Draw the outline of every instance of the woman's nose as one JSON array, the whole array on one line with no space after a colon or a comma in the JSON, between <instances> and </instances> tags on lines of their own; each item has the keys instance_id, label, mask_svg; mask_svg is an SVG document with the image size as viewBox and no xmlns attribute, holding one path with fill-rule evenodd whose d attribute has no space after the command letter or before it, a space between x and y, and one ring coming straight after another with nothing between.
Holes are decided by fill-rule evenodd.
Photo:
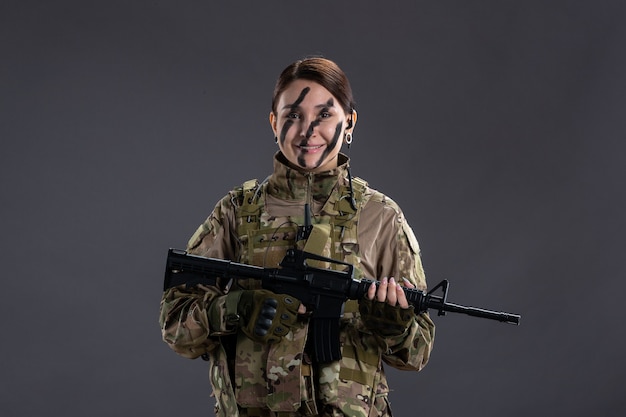
<instances>
[{"instance_id":1,"label":"woman's nose","mask_svg":"<svg viewBox=\"0 0 626 417\"><path fill-rule=\"evenodd\" d=\"M299 127L300 129L300 135L304 137L309 138L313 135L317 126L320 122L318 118L309 117L305 117L301 119L301 123Z\"/></svg>"}]
</instances>

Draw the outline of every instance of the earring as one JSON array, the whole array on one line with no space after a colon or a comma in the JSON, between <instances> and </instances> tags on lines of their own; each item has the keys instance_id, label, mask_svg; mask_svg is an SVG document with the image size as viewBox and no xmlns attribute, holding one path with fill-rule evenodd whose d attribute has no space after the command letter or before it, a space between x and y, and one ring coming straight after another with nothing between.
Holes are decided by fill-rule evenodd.
<instances>
[{"instance_id":1,"label":"earring","mask_svg":"<svg viewBox=\"0 0 626 417\"><path fill-rule=\"evenodd\" d=\"M275 137L274 140L275 138L275 143L278 144L278 139L276 135Z\"/></svg>"},{"instance_id":2,"label":"earring","mask_svg":"<svg viewBox=\"0 0 626 417\"><path fill-rule=\"evenodd\" d=\"M344 137L344 141L349 147L351 143L352 143L353 139L352 133L350 132L346 132Z\"/></svg>"}]
</instances>

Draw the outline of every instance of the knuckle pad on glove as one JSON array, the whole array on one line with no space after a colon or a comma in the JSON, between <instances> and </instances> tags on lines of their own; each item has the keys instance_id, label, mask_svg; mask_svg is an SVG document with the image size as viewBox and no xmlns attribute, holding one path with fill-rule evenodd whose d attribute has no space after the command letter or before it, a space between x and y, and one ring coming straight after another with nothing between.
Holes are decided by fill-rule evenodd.
<instances>
[{"instance_id":1,"label":"knuckle pad on glove","mask_svg":"<svg viewBox=\"0 0 626 417\"><path fill-rule=\"evenodd\" d=\"M282 294L274 294L273 292L265 290L251 290L248 298L249 308L249 315L245 318L247 322L242 323L242 330L246 335L252 339L262 343L275 342L289 333L291 327L297 322L298 318L297 312L300 302L293 297Z\"/></svg>"},{"instance_id":2,"label":"knuckle pad on glove","mask_svg":"<svg viewBox=\"0 0 626 417\"><path fill-rule=\"evenodd\" d=\"M268 329L270 328L272 324L272 320L268 318L265 318L261 317L257 320L255 328L261 328Z\"/></svg>"},{"instance_id":3,"label":"knuckle pad on glove","mask_svg":"<svg viewBox=\"0 0 626 417\"><path fill-rule=\"evenodd\" d=\"M260 312L260 316L263 317L270 319L270 321L273 320L276 315L277 310L276 309L276 308L269 306L265 305L261 308Z\"/></svg>"},{"instance_id":4,"label":"knuckle pad on glove","mask_svg":"<svg viewBox=\"0 0 626 417\"><path fill-rule=\"evenodd\" d=\"M262 327L261 327L257 325L254 329L253 334L260 337L267 335L269 327L268 328Z\"/></svg>"}]
</instances>

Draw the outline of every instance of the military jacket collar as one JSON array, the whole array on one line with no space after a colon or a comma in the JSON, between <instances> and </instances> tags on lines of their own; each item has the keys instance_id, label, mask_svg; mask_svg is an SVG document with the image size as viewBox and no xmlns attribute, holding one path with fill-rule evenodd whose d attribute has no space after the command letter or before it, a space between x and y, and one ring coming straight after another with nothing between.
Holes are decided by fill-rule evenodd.
<instances>
[{"instance_id":1,"label":"military jacket collar","mask_svg":"<svg viewBox=\"0 0 626 417\"><path fill-rule=\"evenodd\" d=\"M338 154L338 166L334 169L318 173L313 173L299 170L292 167L281 152L277 152L274 157L274 169L273 174L269 177L267 191L271 196L285 200L307 201L309 189L312 197L311 198L316 201L322 203L326 201L338 183L343 184L347 182L347 170L349 163L349 158L344 154Z\"/></svg>"}]
</instances>

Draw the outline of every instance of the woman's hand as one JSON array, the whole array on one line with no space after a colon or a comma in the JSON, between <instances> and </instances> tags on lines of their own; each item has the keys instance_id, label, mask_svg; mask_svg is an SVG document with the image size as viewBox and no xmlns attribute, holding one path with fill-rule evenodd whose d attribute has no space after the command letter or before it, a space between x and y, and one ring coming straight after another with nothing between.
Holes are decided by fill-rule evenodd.
<instances>
[{"instance_id":1,"label":"woman's hand","mask_svg":"<svg viewBox=\"0 0 626 417\"><path fill-rule=\"evenodd\" d=\"M370 300L374 300L375 296L377 301L386 303L392 306L398 306L404 309L408 308L409 305L401 285L398 284L392 276L389 280L386 276L380 282L377 290L374 282L369 286L366 298ZM409 281L403 277L403 284L408 288L415 288L415 286Z\"/></svg>"},{"instance_id":2,"label":"woman's hand","mask_svg":"<svg viewBox=\"0 0 626 417\"><path fill-rule=\"evenodd\" d=\"M359 309L364 325L373 332L383 337L392 337L402 335L410 325L414 317L414 307L408 303L402 286L397 283L393 277L388 279L385 277L378 284L378 289L374 281L370 286L366 295L359 303ZM411 288L416 287L404 278L403 282L406 287Z\"/></svg>"}]
</instances>

